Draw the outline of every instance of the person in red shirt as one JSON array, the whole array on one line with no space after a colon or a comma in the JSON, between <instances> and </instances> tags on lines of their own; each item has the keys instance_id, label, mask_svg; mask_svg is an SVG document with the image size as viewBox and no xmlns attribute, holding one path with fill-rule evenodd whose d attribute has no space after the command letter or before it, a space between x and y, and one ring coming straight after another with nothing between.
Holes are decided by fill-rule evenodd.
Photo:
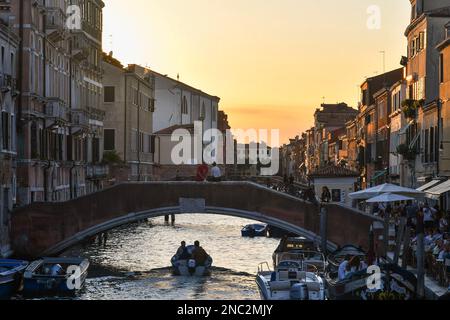
<instances>
[{"instance_id":1,"label":"person in red shirt","mask_svg":"<svg viewBox=\"0 0 450 320\"><path fill-rule=\"evenodd\" d=\"M209 169L207 165L203 163L197 167L197 170L196 181L201 182L203 182L207 180Z\"/></svg>"}]
</instances>

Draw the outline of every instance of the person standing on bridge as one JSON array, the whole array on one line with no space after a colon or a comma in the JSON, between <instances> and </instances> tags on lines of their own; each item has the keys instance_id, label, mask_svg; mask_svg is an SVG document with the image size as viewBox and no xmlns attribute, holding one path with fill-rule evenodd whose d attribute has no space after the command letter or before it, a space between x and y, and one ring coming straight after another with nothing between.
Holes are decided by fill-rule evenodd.
<instances>
[{"instance_id":1,"label":"person standing on bridge","mask_svg":"<svg viewBox=\"0 0 450 320\"><path fill-rule=\"evenodd\" d=\"M208 175L208 171L209 171L208 167L204 162L203 164L199 165L197 169L196 180L196 181L201 182L205 182L207 179Z\"/></svg>"},{"instance_id":2,"label":"person standing on bridge","mask_svg":"<svg viewBox=\"0 0 450 320\"><path fill-rule=\"evenodd\" d=\"M213 165L211 172L212 174L212 181L215 182L220 182L222 179L222 175L221 171L216 162L214 162Z\"/></svg>"}]
</instances>

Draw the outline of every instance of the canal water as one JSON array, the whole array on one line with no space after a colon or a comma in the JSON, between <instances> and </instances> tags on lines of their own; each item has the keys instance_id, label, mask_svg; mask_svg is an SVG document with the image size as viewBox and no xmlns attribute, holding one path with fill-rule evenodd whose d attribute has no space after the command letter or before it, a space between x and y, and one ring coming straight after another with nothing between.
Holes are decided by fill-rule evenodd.
<instances>
[{"instance_id":1,"label":"canal water","mask_svg":"<svg viewBox=\"0 0 450 320\"><path fill-rule=\"evenodd\" d=\"M279 241L275 239L265 238L241 238L240 229L253 221L217 215L193 215L177 215L175 227L166 225L163 218L154 219L120 228L110 232L106 246L93 244L85 248L75 248L63 254L67 256L83 256L92 261L86 287L75 299L112 300L116 299L127 300L167 299L174 300L186 299L191 300L211 300L216 299L231 300L260 299L255 280L258 264L265 261L270 262L272 255ZM197 240L214 259L212 276L199 278L172 276L170 266L170 260L183 239L189 244Z\"/></svg>"}]
</instances>

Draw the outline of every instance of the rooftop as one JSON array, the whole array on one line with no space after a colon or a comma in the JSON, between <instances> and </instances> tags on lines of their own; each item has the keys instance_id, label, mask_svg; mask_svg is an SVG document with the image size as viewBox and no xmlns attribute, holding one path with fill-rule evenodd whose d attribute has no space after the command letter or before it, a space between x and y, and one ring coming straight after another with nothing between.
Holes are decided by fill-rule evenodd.
<instances>
[{"instance_id":1,"label":"rooftop","mask_svg":"<svg viewBox=\"0 0 450 320\"><path fill-rule=\"evenodd\" d=\"M194 125L192 124L186 124L184 125L176 125L166 128L154 133L156 135L170 135L176 130L180 129L184 129L192 133L194 132Z\"/></svg>"},{"instance_id":2,"label":"rooftop","mask_svg":"<svg viewBox=\"0 0 450 320\"><path fill-rule=\"evenodd\" d=\"M359 177L360 174L349 169L339 166L333 165L329 165L329 166L321 168L318 169L312 172L309 176L312 178L331 178L350 177Z\"/></svg>"}]
</instances>

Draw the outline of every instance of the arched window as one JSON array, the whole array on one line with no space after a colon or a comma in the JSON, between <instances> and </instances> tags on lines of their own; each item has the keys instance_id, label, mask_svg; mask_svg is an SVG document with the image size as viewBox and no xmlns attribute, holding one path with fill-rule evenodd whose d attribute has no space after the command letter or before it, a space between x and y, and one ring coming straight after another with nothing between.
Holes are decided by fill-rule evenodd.
<instances>
[{"instance_id":1,"label":"arched window","mask_svg":"<svg viewBox=\"0 0 450 320\"><path fill-rule=\"evenodd\" d=\"M187 100L186 96L183 97L182 106L182 114L188 114L188 107Z\"/></svg>"},{"instance_id":2,"label":"arched window","mask_svg":"<svg viewBox=\"0 0 450 320\"><path fill-rule=\"evenodd\" d=\"M200 114L200 120L204 120L206 116L206 110L205 103L203 102L201 107Z\"/></svg>"}]
</instances>

